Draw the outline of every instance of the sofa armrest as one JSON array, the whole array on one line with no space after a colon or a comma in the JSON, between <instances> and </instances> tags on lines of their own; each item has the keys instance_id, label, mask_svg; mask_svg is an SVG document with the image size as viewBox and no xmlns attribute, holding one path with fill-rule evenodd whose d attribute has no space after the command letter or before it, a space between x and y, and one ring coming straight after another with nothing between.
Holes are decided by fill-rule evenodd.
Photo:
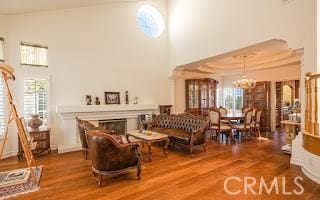
<instances>
[{"instance_id":1,"label":"sofa armrest","mask_svg":"<svg viewBox=\"0 0 320 200\"><path fill-rule=\"evenodd\" d=\"M195 131L191 132L190 139L190 144L195 145L204 144L205 142L205 131L204 131L201 129L196 129L198 130L193 130Z\"/></svg>"},{"instance_id":2,"label":"sofa armrest","mask_svg":"<svg viewBox=\"0 0 320 200\"><path fill-rule=\"evenodd\" d=\"M206 143L205 142L205 133L209 125L209 121L208 119L201 128L195 130L191 133L190 140L190 144L197 145Z\"/></svg>"}]
</instances>

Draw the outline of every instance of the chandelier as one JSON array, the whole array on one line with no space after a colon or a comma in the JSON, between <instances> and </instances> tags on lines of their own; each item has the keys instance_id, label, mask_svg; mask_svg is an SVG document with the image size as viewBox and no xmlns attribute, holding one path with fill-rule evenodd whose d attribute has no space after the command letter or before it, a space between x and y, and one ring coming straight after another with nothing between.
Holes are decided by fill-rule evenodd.
<instances>
[{"instance_id":1,"label":"chandelier","mask_svg":"<svg viewBox=\"0 0 320 200\"><path fill-rule=\"evenodd\" d=\"M251 89L255 87L256 85L256 80L251 79L246 76L246 58L249 56L247 55L239 55L241 56L236 56L236 58L242 58L243 62L243 76L242 74L241 79L237 80L238 81L233 82L234 87L245 89Z\"/></svg>"}]
</instances>

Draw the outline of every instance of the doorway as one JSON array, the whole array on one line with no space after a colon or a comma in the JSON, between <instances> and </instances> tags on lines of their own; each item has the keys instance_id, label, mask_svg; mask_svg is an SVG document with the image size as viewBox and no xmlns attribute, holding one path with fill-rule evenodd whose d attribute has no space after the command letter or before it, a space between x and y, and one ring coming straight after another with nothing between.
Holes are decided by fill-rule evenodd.
<instances>
[{"instance_id":1,"label":"doorway","mask_svg":"<svg viewBox=\"0 0 320 200\"><path fill-rule=\"evenodd\" d=\"M276 121L276 128L282 128L281 123L281 121L286 120L294 120L299 121L300 119L296 113L300 113L300 93L299 95L300 81L298 80L293 80L289 81L280 81L276 82Z\"/></svg>"}]
</instances>

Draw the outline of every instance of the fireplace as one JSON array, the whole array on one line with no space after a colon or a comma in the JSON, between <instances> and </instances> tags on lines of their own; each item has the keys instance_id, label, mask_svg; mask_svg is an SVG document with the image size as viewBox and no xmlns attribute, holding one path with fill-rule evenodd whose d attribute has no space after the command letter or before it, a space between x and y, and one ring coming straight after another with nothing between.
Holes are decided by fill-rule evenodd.
<instances>
[{"instance_id":1,"label":"fireplace","mask_svg":"<svg viewBox=\"0 0 320 200\"><path fill-rule=\"evenodd\" d=\"M127 131L127 119L111 119L109 120L99 120L99 127L103 127L105 129L109 130L113 130L115 134L120 135L122 135L126 133Z\"/></svg>"}]
</instances>

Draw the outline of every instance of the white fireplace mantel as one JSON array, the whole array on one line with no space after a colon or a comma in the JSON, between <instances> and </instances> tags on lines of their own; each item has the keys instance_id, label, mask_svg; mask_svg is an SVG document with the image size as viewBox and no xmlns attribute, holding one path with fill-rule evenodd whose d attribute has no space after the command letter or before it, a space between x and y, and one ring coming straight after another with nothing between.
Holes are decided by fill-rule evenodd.
<instances>
[{"instance_id":1,"label":"white fireplace mantel","mask_svg":"<svg viewBox=\"0 0 320 200\"><path fill-rule=\"evenodd\" d=\"M76 122L75 117L85 120L96 121L110 119L120 119L124 118L127 119L127 131L133 130L137 128L137 123L138 115L145 114L158 114L159 110L157 105L130 104L122 104L118 105L62 105L56 107L56 111L59 115L61 120L62 128L61 138L63 138L63 144L58 146L58 152L61 153L80 150L81 146L76 126Z\"/></svg>"},{"instance_id":2,"label":"white fireplace mantel","mask_svg":"<svg viewBox=\"0 0 320 200\"><path fill-rule=\"evenodd\" d=\"M104 119L116 117L120 117L134 115L135 117L140 114L144 114L146 112L156 112L158 109L158 105L131 104L120 104L118 105L75 105L57 106L56 111L61 117L63 119L73 118L77 116L77 117L82 118L89 120L99 119L101 116Z\"/></svg>"}]
</instances>

